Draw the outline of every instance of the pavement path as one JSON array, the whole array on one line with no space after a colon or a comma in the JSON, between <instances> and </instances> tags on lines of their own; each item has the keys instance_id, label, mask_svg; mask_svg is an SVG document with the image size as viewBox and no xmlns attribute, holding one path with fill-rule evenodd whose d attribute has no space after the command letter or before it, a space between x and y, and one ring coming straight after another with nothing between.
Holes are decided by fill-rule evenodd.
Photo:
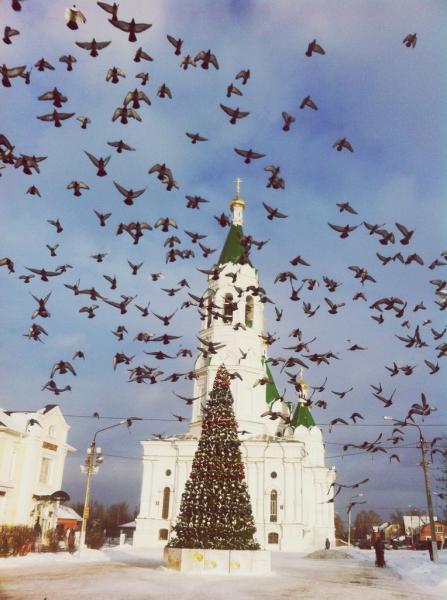
<instances>
[{"instance_id":1,"label":"pavement path","mask_svg":"<svg viewBox=\"0 0 447 600\"><path fill-rule=\"evenodd\" d=\"M184 575L164 569L160 551L127 552L115 550L108 553L110 561L77 563L49 562L40 565L30 564L25 567L0 568L0 600L81 600L85 598L99 600L268 600L336 599L350 600L429 599L435 597L402 580L391 568L379 569L369 562L355 559L312 559L293 553L272 553L272 576L250 576Z\"/></svg>"}]
</instances>

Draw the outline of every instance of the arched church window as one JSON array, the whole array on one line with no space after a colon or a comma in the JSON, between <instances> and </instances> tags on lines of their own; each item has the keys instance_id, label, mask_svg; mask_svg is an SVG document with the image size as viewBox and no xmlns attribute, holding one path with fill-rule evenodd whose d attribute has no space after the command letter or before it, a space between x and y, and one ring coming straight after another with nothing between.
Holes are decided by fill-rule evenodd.
<instances>
[{"instance_id":1,"label":"arched church window","mask_svg":"<svg viewBox=\"0 0 447 600\"><path fill-rule=\"evenodd\" d=\"M248 327L252 327L253 325L254 311L254 304L253 297L251 296L247 296L246 300L245 309L245 325Z\"/></svg>"},{"instance_id":2,"label":"arched church window","mask_svg":"<svg viewBox=\"0 0 447 600\"><path fill-rule=\"evenodd\" d=\"M168 529L160 529L159 532L159 540L168 540Z\"/></svg>"},{"instance_id":3,"label":"arched church window","mask_svg":"<svg viewBox=\"0 0 447 600\"><path fill-rule=\"evenodd\" d=\"M227 293L224 297L224 312L223 310L224 321L222 321L226 324L231 324L233 320L233 296L231 293Z\"/></svg>"},{"instance_id":4,"label":"arched church window","mask_svg":"<svg viewBox=\"0 0 447 600\"><path fill-rule=\"evenodd\" d=\"M268 532L268 543L271 544L278 544L279 540L279 536L278 533L274 532L270 532L269 534Z\"/></svg>"},{"instance_id":5,"label":"arched church window","mask_svg":"<svg viewBox=\"0 0 447 600\"><path fill-rule=\"evenodd\" d=\"M210 294L207 299L207 326L208 328L211 326L212 318L212 303L213 305L212 297Z\"/></svg>"},{"instance_id":6,"label":"arched church window","mask_svg":"<svg viewBox=\"0 0 447 600\"><path fill-rule=\"evenodd\" d=\"M277 511L278 505L277 501L278 499L278 495L276 490L272 490L270 496L270 522L277 522Z\"/></svg>"},{"instance_id":7,"label":"arched church window","mask_svg":"<svg viewBox=\"0 0 447 600\"><path fill-rule=\"evenodd\" d=\"M169 515L170 490L170 488L169 487L165 487L163 493L162 515L162 519L167 519Z\"/></svg>"}]
</instances>

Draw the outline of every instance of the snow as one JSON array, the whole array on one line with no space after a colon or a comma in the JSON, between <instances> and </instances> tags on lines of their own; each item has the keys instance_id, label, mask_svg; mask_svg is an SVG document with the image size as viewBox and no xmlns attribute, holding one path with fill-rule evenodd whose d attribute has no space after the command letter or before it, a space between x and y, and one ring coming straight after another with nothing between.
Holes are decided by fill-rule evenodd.
<instances>
[{"instance_id":1,"label":"snow","mask_svg":"<svg viewBox=\"0 0 447 600\"><path fill-rule=\"evenodd\" d=\"M423 551L401 550L391 550L385 552L385 558L386 564L399 574L402 578L417 585L423 584L426 589L429 589L440 595L447 599L447 549L442 551L438 551L439 562L435 563L431 561L427 550ZM375 554L374 550L359 550L355 548L345 550L353 556L362 560L375 561Z\"/></svg>"},{"instance_id":2,"label":"snow","mask_svg":"<svg viewBox=\"0 0 447 600\"><path fill-rule=\"evenodd\" d=\"M187 575L166 569L162 561L162 550L133 548L130 544L98 550L87 550L71 555L64 552L55 554L45 553L0 559L1 596L13 600L40 600L44 597L68 600L90 597L111 600L229 600L252 600L255 590L257 600L329 598L337 595L346 600L380 600L447 597L447 551L440 552L440 564L430 563L428 553L405 550L387 551L385 557L389 568L379 569L374 566L374 551L351 549L320 551L308 555L297 553L272 553L272 575L251 577L224 575Z\"/></svg>"}]
</instances>

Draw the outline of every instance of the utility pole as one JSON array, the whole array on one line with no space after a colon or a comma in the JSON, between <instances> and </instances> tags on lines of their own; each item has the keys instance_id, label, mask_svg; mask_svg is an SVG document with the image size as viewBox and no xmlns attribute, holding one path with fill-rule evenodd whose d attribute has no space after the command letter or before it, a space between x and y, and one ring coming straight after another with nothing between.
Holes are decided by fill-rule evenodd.
<instances>
[{"instance_id":1,"label":"utility pole","mask_svg":"<svg viewBox=\"0 0 447 600\"><path fill-rule=\"evenodd\" d=\"M432 558L433 562L438 562L438 550L437 545L435 523L434 519L433 506L431 492L431 488L428 469L428 464L426 458L426 442L422 435L421 431L419 428L420 438L420 442L422 458L421 465L423 469L424 473L425 485L428 511L429 515L431 536L432 552Z\"/></svg>"},{"instance_id":2,"label":"utility pole","mask_svg":"<svg viewBox=\"0 0 447 600\"><path fill-rule=\"evenodd\" d=\"M397 420L390 416L385 416L384 420L391 420L400 427L410 426L417 427L419 434L419 441L422 459L420 465L422 467L424 474L424 479L426 495L430 526L432 551L431 560L436 563L438 562L438 554L435 525L430 481L429 477L428 464L426 457L427 443L423 436L420 426L416 423L408 422L407 420L403 421Z\"/></svg>"},{"instance_id":3,"label":"utility pole","mask_svg":"<svg viewBox=\"0 0 447 600\"><path fill-rule=\"evenodd\" d=\"M87 475L85 496L83 513L82 517L83 517L80 536L79 549L82 550L85 546L85 541L87 524L90 514L90 505L91 483L92 476L98 472L99 466L103 459L101 455L101 449L96 447L96 442L93 441L87 451L87 456L85 461L85 465L80 466Z\"/></svg>"},{"instance_id":4,"label":"utility pole","mask_svg":"<svg viewBox=\"0 0 447 600\"><path fill-rule=\"evenodd\" d=\"M352 509L352 505L348 513L348 542L347 547L349 548L351 544L351 523ZM350 505L354 499L359 497L363 497L363 493L361 493L350 497Z\"/></svg>"},{"instance_id":5,"label":"utility pole","mask_svg":"<svg viewBox=\"0 0 447 600\"><path fill-rule=\"evenodd\" d=\"M130 427L135 420L143 420L138 417L129 417L113 425L97 430L94 435L92 442L87 450L87 456L84 465L81 465L81 471L87 474L85 496L82 522L79 546L79 552L85 547L85 542L87 526L90 514L90 506L91 482L92 476L98 472L99 466L104 461L100 448L96 446L96 436L101 432L123 425Z\"/></svg>"}]
</instances>

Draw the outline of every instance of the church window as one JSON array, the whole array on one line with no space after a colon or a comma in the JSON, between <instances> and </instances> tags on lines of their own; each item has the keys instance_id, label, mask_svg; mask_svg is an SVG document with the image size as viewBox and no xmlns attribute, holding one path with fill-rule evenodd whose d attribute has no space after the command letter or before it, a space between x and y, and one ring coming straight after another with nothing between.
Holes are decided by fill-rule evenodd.
<instances>
[{"instance_id":1,"label":"church window","mask_svg":"<svg viewBox=\"0 0 447 600\"><path fill-rule=\"evenodd\" d=\"M163 493L162 517L162 519L167 519L169 515L169 511L170 493L170 489L169 487L165 487Z\"/></svg>"},{"instance_id":2,"label":"church window","mask_svg":"<svg viewBox=\"0 0 447 600\"><path fill-rule=\"evenodd\" d=\"M55 435L55 429L54 425L50 425L48 430L48 434L50 437L54 437Z\"/></svg>"},{"instance_id":3,"label":"church window","mask_svg":"<svg viewBox=\"0 0 447 600\"><path fill-rule=\"evenodd\" d=\"M207 326L208 328L211 326L212 318L212 303L213 305L212 297L213 296L209 295L207 301Z\"/></svg>"},{"instance_id":4,"label":"church window","mask_svg":"<svg viewBox=\"0 0 447 600\"><path fill-rule=\"evenodd\" d=\"M166 476L170 476L172 472L170 469L167 469L165 473Z\"/></svg>"},{"instance_id":5,"label":"church window","mask_svg":"<svg viewBox=\"0 0 447 600\"><path fill-rule=\"evenodd\" d=\"M270 532L269 534L268 532L268 543L271 544L278 544L279 540L279 536L278 533L274 532Z\"/></svg>"},{"instance_id":6,"label":"church window","mask_svg":"<svg viewBox=\"0 0 447 600\"><path fill-rule=\"evenodd\" d=\"M160 529L159 532L159 540L168 540L168 529Z\"/></svg>"},{"instance_id":7,"label":"church window","mask_svg":"<svg viewBox=\"0 0 447 600\"><path fill-rule=\"evenodd\" d=\"M233 320L233 298L232 294L228 293L226 293L224 299L224 323L227 324L231 324Z\"/></svg>"},{"instance_id":8,"label":"church window","mask_svg":"<svg viewBox=\"0 0 447 600\"><path fill-rule=\"evenodd\" d=\"M278 495L276 490L272 490L270 494L270 522L275 522L277 521L278 499Z\"/></svg>"},{"instance_id":9,"label":"church window","mask_svg":"<svg viewBox=\"0 0 447 600\"><path fill-rule=\"evenodd\" d=\"M253 326L254 308L254 304L253 297L249 295L246 299L245 310L245 324L246 326L251 328Z\"/></svg>"},{"instance_id":10,"label":"church window","mask_svg":"<svg viewBox=\"0 0 447 600\"><path fill-rule=\"evenodd\" d=\"M270 475L271 477L271 478L275 479L277 477L277 473L274 471L272 471Z\"/></svg>"}]
</instances>

